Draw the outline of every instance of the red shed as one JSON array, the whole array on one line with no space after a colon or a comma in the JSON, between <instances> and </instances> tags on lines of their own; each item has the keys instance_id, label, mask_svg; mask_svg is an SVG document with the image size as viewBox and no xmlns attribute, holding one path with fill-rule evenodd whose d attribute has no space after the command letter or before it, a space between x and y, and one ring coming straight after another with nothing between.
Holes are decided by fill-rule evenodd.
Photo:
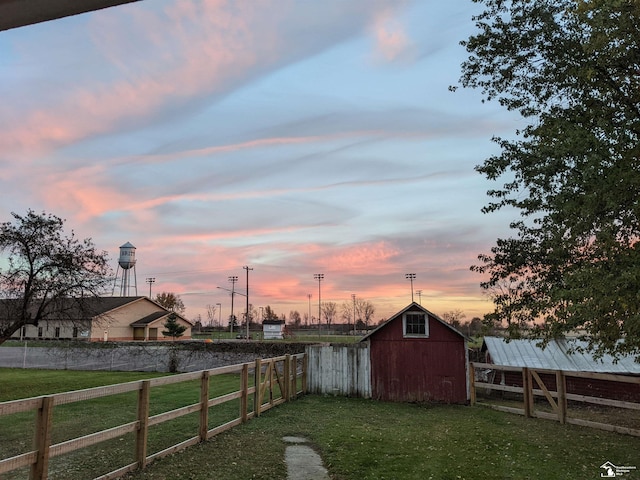
<instances>
[{"instance_id":1,"label":"red shed","mask_svg":"<svg viewBox=\"0 0 640 480\"><path fill-rule=\"evenodd\" d=\"M370 348L372 397L380 400L404 402L429 401L452 403L465 403L469 400L468 371L468 357L465 336L449 325L436 315L414 302L364 337L360 342L369 342Z\"/></svg>"}]
</instances>

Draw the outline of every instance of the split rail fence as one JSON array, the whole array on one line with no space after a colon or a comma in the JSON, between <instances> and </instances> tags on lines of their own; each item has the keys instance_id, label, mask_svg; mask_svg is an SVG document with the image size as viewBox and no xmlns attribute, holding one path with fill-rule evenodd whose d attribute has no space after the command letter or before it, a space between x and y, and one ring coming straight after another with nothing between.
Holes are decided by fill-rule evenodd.
<instances>
[{"instance_id":1,"label":"split rail fence","mask_svg":"<svg viewBox=\"0 0 640 480\"><path fill-rule=\"evenodd\" d=\"M43 480L49 476L49 459L129 434L134 434L132 463L94 478L104 480L118 478L129 472L143 468L152 461L209 439L252 418L273 407L290 400L306 392L307 367L305 353L264 359L257 359L253 362L222 367L201 371L44 396L0 403L0 417L23 412L36 412L33 450L6 458L0 458L0 474L28 467L30 480ZM116 395L137 390L137 420L51 445L51 434L55 421L54 408L67 404ZM200 412L195 436L157 452L148 454L149 428L196 412ZM152 388L198 380L200 381L199 402L150 416L150 400ZM217 375L239 374L240 386L238 390L210 399L210 380ZM209 416L212 407L239 400L240 409L237 418L211 428ZM254 380L250 387L250 375ZM252 394L254 402L249 402ZM118 408L117 404L109 408Z\"/></svg>"},{"instance_id":2,"label":"split rail fence","mask_svg":"<svg viewBox=\"0 0 640 480\"><path fill-rule=\"evenodd\" d=\"M501 411L533 417L556 420L563 424L567 423L637 436L640 436L640 429L632 428L568 416L568 400L587 404L633 410L640 410L640 403L609 398L568 392L567 388L568 382L577 383L583 380L591 380L597 382L612 382L611 385L617 385L619 391L624 384L640 392L640 377L590 372L576 372L520 367L511 367L492 364L472 362L469 369L470 391L470 405L480 404ZM523 408L519 408L478 401L478 388L489 392L494 391L508 392L522 395ZM508 371L515 381L504 383L492 383L496 372L503 374ZM550 406L553 413L537 410L535 397L544 397ZM492 372L482 381L478 381L479 372L485 373Z\"/></svg>"}]
</instances>

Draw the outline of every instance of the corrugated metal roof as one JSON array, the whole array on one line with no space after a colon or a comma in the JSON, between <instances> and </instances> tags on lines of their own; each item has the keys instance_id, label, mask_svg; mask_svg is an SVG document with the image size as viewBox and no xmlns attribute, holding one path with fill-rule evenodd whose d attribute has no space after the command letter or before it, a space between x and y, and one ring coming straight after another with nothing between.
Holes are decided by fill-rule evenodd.
<instances>
[{"instance_id":1,"label":"corrugated metal roof","mask_svg":"<svg viewBox=\"0 0 640 480\"><path fill-rule=\"evenodd\" d=\"M537 346L538 340L524 339L514 339L507 342L504 338L494 337L484 337L483 349L487 349L491 357L491 361L495 364L506 366L550 369L555 370L629 374L640 374L640 363L636 363L633 356L620 357L616 363L610 355L604 355L601 359L596 359L589 353L574 352L568 353L571 348L581 347L586 348L587 343L576 339L568 339L550 342L545 349Z\"/></svg>"}]
</instances>

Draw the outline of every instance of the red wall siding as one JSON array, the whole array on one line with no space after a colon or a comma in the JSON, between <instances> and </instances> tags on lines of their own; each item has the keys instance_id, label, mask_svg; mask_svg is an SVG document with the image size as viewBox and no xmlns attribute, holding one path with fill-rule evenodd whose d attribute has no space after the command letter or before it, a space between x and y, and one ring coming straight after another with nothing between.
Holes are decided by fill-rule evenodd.
<instances>
[{"instance_id":1,"label":"red wall siding","mask_svg":"<svg viewBox=\"0 0 640 480\"><path fill-rule=\"evenodd\" d=\"M406 402L419 401L432 401L452 403L467 403L467 390L466 355L464 338L434 318L429 317L429 338L403 338L401 315L370 336L371 354L371 366L372 396L380 400Z\"/></svg>"}]
</instances>

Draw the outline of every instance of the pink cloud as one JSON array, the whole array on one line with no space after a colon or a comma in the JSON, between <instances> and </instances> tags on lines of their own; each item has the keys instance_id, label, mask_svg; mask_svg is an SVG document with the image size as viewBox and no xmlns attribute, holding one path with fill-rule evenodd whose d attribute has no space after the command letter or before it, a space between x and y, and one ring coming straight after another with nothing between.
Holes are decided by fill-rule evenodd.
<instances>
[{"instance_id":1,"label":"pink cloud","mask_svg":"<svg viewBox=\"0 0 640 480\"><path fill-rule=\"evenodd\" d=\"M386 61L391 62L404 59L405 60L412 56L414 47L406 33L402 24L396 17L394 12L390 9L386 9L377 14L373 23L371 30L376 41L376 50L378 55Z\"/></svg>"}]
</instances>

